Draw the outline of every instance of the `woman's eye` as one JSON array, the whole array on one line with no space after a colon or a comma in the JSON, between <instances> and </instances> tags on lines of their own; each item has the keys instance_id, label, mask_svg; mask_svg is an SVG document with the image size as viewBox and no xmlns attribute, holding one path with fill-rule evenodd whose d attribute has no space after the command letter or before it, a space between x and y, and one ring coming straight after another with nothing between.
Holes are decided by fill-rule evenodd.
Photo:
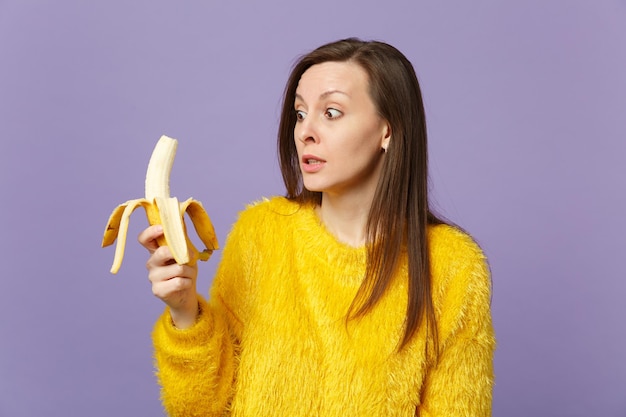
<instances>
[{"instance_id":1,"label":"woman's eye","mask_svg":"<svg viewBox=\"0 0 626 417\"><path fill-rule=\"evenodd\" d=\"M303 111L301 110L297 110L295 111L296 115L296 119L300 121L304 119L306 117L306 113Z\"/></svg>"},{"instance_id":2,"label":"woman's eye","mask_svg":"<svg viewBox=\"0 0 626 417\"><path fill-rule=\"evenodd\" d=\"M338 109L328 108L325 113L326 117L330 119L334 119L339 117L342 115L341 111L337 110Z\"/></svg>"}]
</instances>

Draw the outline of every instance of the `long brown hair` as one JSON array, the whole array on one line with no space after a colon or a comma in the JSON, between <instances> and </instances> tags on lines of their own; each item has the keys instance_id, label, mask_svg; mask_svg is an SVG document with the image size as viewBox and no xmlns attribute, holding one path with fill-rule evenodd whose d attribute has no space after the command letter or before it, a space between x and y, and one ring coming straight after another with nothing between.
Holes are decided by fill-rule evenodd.
<instances>
[{"instance_id":1,"label":"long brown hair","mask_svg":"<svg viewBox=\"0 0 626 417\"><path fill-rule=\"evenodd\" d=\"M419 85L413 66L401 52L387 43L349 38L324 45L304 56L293 67L285 89L278 138L279 163L286 188L286 198L300 202L321 202L321 193L308 191L303 185L294 138L296 115L294 108L295 92L302 74L311 66L329 61L358 63L369 76L369 93L379 113L391 126L391 137L369 214L367 226L367 248L368 252L366 274L348 313L348 318L358 318L368 313L384 295L392 280L400 259L402 247L406 245L408 256L408 303L404 326L404 334L399 343L400 350L408 343L424 321L432 338L436 352L438 348L435 316L431 293L430 267L427 234L427 225L443 222L430 211L428 197L427 136L424 109Z\"/></svg>"}]
</instances>

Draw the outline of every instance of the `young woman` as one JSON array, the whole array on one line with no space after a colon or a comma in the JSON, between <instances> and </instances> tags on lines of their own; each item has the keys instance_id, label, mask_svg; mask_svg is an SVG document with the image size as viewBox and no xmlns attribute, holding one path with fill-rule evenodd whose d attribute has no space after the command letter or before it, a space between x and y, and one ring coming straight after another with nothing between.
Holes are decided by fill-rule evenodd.
<instances>
[{"instance_id":1,"label":"young woman","mask_svg":"<svg viewBox=\"0 0 626 417\"><path fill-rule=\"evenodd\" d=\"M426 128L420 90L412 65L398 50L385 43L347 39L322 46L302 58L295 66L286 86L278 140L280 162L287 195L256 203L244 210L229 234L208 302L196 293L197 267L173 265L170 250L155 244L162 228L153 225L140 234L139 241L152 253L147 263L153 293L168 305L153 332L156 361L165 409L173 416L491 416L494 338L490 309L490 278L484 254L467 234L433 216L428 206Z\"/></svg>"}]
</instances>

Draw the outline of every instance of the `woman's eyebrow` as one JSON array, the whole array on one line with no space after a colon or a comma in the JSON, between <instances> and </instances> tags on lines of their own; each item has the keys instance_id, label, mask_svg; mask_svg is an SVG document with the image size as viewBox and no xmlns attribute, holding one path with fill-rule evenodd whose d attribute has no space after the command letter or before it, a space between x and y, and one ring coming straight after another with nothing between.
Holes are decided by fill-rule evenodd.
<instances>
[{"instance_id":1,"label":"woman's eyebrow","mask_svg":"<svg viewBox=\"0 0 626 417\"><path fill-rule=\"evenodd\" d=\"M341 94L349 97L351 96L347 93L343 91L334 89L335 90L329 90L320 94L319 98L322 99L326 98L331 95L334 94ZM297 93L295 93L295 99L302 101L305 101L301 95Z\"/></svg>"},{"instance_id":2,"label":"woman's eyebrow","mask_svg":"<svg viewBox=\"0 0 626 417\"><path fill-rule=\"evenodd\" d=\"M325 98L333 94L340 94L350 97L350 95L344 91L338 90L334 89L336 90L329 90L325 92L320 95L320 98Z\"/></svg>"}]
</instances>

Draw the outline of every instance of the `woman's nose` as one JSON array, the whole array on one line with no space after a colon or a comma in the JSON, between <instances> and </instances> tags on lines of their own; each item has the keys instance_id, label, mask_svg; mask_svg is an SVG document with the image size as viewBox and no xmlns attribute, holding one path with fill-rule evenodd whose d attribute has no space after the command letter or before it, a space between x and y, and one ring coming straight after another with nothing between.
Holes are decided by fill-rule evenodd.
<instances>
[{"instance_id":1,"label":"woman's nose","mask_svg":"<svg viewBox=\"0 0 626 417\"><path fill-rule=\"evenodd\" d=\"M298 122L295 127L295 137L300 141L304 143L309 142L317 142L318 140L317 134L314 125L310 119L311 118L306 118Z\"/></svg>"}]
</instances>

